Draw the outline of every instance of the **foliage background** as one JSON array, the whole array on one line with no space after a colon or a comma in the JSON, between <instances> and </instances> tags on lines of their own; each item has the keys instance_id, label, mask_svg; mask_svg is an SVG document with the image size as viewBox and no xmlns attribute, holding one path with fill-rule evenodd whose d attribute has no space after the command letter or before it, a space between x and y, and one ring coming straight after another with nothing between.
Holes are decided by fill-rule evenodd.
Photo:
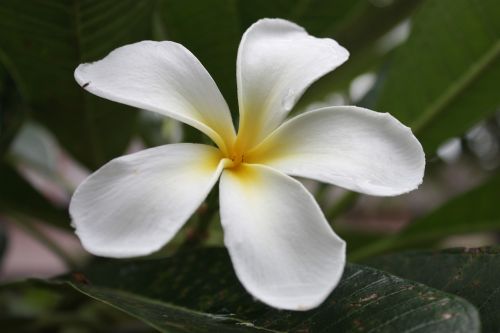
<instances>
[{"instance_id":1,"label":"foliage background","mask_svg":"<svg viewBox=\"0 0 500 333\"><path fill-rule=\"evenodd\" d=\"M0 321L8 331L114 332L142 332L154 329L171 332L202 331L313 331L456 332L500 332L499 238L500 158L500 2L493 0L250 0L139 0L1 0L0 9L0 260L4 257L0 295ZM236 53L240 37L247 27L261 17L281 17L297 22L315 36L332 37L351 52L349 62L312 85L292 112L297 113L320 105L353 104L392 114L413 129L427 153L427 169L423 187L402 197L385 199L357 195L329 186L308 183L336 231L347 240L350 261L364 264L349 264L343 281L323 306L310 312L298 313L271 310L248 297L235 279L224 249L206 249L204 245L222 245L214 194L207 201L208 208L200 211L173 242L152 258L136 261L103 261L92 258L62 241L72 236L67 206L71 193L82 178L112 158L134 150L179 141L201 142L208 139L186 126L88 94L73 81L73 71L79 63L97 60L118 46L146 39L180 41L201 60L218 84L233 112L237 112L235 74ZM39 274L28 263L23 274L7 271L9 259L36 256L24 248L13 254L13 233L21 230L46 246L74 273L54 280L11 281ZM448 246L491 246L440 251Z\"/></svg>"}]
</instances>

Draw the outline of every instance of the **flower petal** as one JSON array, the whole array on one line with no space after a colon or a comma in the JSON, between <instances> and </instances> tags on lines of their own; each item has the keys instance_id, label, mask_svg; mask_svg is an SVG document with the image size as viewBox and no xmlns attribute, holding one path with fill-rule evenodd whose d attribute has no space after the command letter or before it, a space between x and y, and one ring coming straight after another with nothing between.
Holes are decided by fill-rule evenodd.
<instances>
[{"instance_id":1,"label":"flower petal","mask_svg":"<svg viewBox=\"0 0 500 333\"><path fill-rule=\"evenodd\" d=\"M117 48L100 61L81 65L74 71L75 78L80 85L93 94L114 101L166 115L195 127L206 134L223 149L225 144L232 143L235 133L228 107L216 85L210 75L194 55L181 45L170 41L157 42L153 41L144 41Z\"/></svg>"},{"instance_id":2,"label":"flower petal","mask_svg":"<svg viewBox=\"0 0 500 333\"><path fill-rule=\"evenodd\" d=\"M290 175L311 178L367 194L385 196L397 195L413 190L421 184L425 167L425 157L422 147L409 128L387 113L380 113L354 106L342 106L338 107L330 107L304 113L286 122L273 133L246 158L253 163L263 163Z\"/></svg>"},{"instance_id":3,"label":"flower petal","mask_svg":"<svg viewBox=\"0 0 500 333\"><path fill-rule=\"evenodd\" d=\"M246 140L241 145L245 148L253 147L280 124L307 88L317 79L336 68L348 59L349 52L333 40L326 38L316 38L311 36L301 27L291 22L280 19L262 19L251 26L244 34L238 50L237 69L237 78L240 115L239 135L238 140Z\"/></svg>"},{"instance_id":4,"label":"flower petal","mask_svg":"<svg viewBox=\"0 0 500 333\"><path fill-rule=\"evenodd\" d=\"M129 257L149 254L159 249L171 239L203 201L219 177L222 169L220 150L210 146L193 144L172 144L146 150L112 160L94 173L79 186L73 196L70 205L70 212L76 232L85 248L93 254L110 257Z\"/></svg>"},{"instance_id":5,"label":"flower petal","mask_svg":"<svg viewBox=\"0 0 500 333\"><path fill-rule=\"evenodd\" d=\"M242 165L236 169L225 169L221 177L220 191L221 219L224 231L224 240L232 260L237 276L249 293L265 303L277 308L293 310L307 310L320 305L337 284L342 275L345 263L345 243L332 231L320 209L311 194L297 181L268 167L255 165Z\"/></svg>"}]
</instances>

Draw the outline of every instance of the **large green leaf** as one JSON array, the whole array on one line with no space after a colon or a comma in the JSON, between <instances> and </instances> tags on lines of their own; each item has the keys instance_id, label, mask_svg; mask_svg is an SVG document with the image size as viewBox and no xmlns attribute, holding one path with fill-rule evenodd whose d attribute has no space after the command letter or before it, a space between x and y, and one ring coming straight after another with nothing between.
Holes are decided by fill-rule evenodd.
<instances>
[{"instance_id":1,"label":"large green leaf","mask_svg":"<svg viewBox=\"0 0 500 333\"><path fill-rule=\"evenodd\" d=\"M114 0L94 1L89 0L33 1L4 0L0 2L0 60L14 79L21 93L30 103L35 111L34 116L54 133L64 147L74 156L91 168L95 168L111 158L121 154L129 142L135 123L135 113L120 104L107 101L91 95L76 84L73 78L73 71L79 63L97 60L118 46L151 37L151 12L155 1Z\"/></svg>"},{"instance_id":2,"label":"large green leaf","mask_svg":"<svg viewBox=\"0 0 500 333\"><path fill-rule=\"evenodd\" d=\"M384 238L357 249L350 254L351 260L358 260L371 256L399 248L415 247L422 243L425 244L451 235L470 232L491 231L496 231L500 230L500 211L498 208L498 199L500 196L500 173L489 179L483 184L470 191L460 195L445 204L429 214L413 222L399 233L393 236Z\"/></svg>"},{"instance_id":3,"label":"large green leaf","mask_svg":"<svg viewBox=\"0 0 500 333\"><path fill-rule=\"evenodd\" d=\"M483 332L500 332L500 290L498 278L500 274L500 248L496 248L462 249L454 249L436 252L425 251L401 253L374 258L368 263L375 267L405 278L415 280L438 289L458 295L470 301L480 310Z\"/></svg>"},{"instance_id":4,"label":"large green leaf","mask_svg":"<svg viewBox=\"0 0 500 333\"><path fill-rule=\"evenodd\" d=\"M447 138L462 134L476 122L495 112L500 105L500 95L497 88L500 75L500 21L498 17L500 10L500 2L493 0L442 0L440 1L426 1L412 21L413 25L410 37L395 56L383 87L376 107L378 111L391 113L415 131L427 152L432 154L439 144Z\"/></svg>"},{"instance_id":5,"label":"large green leaf","mask_svg":"<svg viewBox=\"0 0 500 333\"><path fill-rule=\"evenodd\" d=\"M351 264L347 265L343 280L321 307L307 312L280 311L270 308L255 300L243 289L233 272L229 256L225 250L216 248L207 248L184 253L166 259L126 261L106 261L94 264L87 272L73 274L69 280L62 278L49 283L69 284L86 295L117 308L148 323L159 330L166 332L237 332L242 331L305 332L358 332L369 330L376 332L400 332L407 331L436 332L479 332L479 325L476 309L461 299L427 287L421 284L399 278L367 267Z\"/></svg>"}]
</instances>

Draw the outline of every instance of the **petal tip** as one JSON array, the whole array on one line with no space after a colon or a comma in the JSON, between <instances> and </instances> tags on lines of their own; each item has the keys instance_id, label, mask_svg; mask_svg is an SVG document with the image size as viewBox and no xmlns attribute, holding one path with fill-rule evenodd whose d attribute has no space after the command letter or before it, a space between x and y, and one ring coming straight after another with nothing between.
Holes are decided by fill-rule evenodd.
<instances>
[{"instance_id":1,"label":"petal tip","mask_svg":"<svg viewBox=\"0 0 500 333\"><path fill-rule=\"evenodd\" d=\"M74 73L74 77L78 84L81 86L85 84L85 79L83 76L84 72L84 68L88 65L84 63L82 63L75 68Z\"/></svg>"},{"instance_id":2,"label":"petal tip","mask_svg":"<svg viewBox=\"0 0 500 333\"><path fill-rule=\"evenodd\" d=\"M285 26L287 26L291 28L297 29L301 31L305 31L305 29L297 24L291 21L281 18L261 18L251 25L253 28L253 26L266 25L271 25L275 24Z\"/></svg>"}]
</instances>

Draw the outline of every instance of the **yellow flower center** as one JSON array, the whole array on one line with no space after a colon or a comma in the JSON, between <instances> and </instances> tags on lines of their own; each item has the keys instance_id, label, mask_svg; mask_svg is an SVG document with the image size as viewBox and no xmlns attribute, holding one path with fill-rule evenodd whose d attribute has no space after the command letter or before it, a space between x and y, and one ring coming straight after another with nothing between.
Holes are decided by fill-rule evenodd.
<instances>
[{"instance_id":1,"label":"yellow flower center","mask_svg":"<svg viewBox=\"0 0 500 333\"><path fill-rule=\"evenodd\" d=\"M239 172L241 168L244 164L249 164L258 163L262 160L260 155L260 149L256 151L255 147L249 147L251 136L248 135L249 131L240 131L233 142L225 145L227 148L225 151L221 150L223 157L225 161L224 168Z\"/></svg>"},{"instance_id":2,"label":"yellow flower center","mask_svg":"<svg viewBox=\"0 0 500 333\"><path fill-rule=\"evenodd\" d=\"M234 145L230 151L229 152L227 156L228 161L225 167L228 168L236 168L241 165L241 164L246 162L245 156L245 152L238 145Z\"/></svg>"}]
</instances>

